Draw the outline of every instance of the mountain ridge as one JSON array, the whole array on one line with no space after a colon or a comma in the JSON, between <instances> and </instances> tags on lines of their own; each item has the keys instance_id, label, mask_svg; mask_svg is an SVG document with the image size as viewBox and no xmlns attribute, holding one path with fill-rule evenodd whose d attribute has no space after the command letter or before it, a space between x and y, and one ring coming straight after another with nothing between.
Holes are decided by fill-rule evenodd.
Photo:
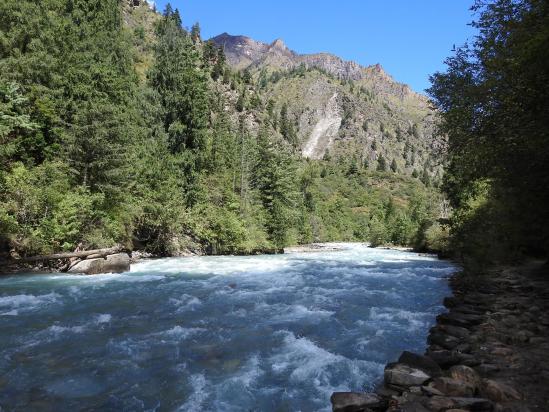
<instances>
[{"instance_id":1,"label":"mountain ridge","mask_svg":"<svg viewBox=\"0 0 549 412\"><path fill-rule=\"evenodd\" d=\"M352 60L346 60L330 52L299 53L289 48L280 37L269 43L259 41L245 35L231 35L227 31L209 39L217 45L223 48L229 64L235 68L240 70L255 66L259 67L268 64L275 67L288 70L303 64L307 68L315 67L324 70L338 78L344 80L359 81L374 77L381 81L393 84L394 89L400 89L399 93L403 96L410 95L428 100L426 96L414 90L408 85L393 78L383 67L380 63L364 66ZM278 57L287 58L274 61L272 57Z\"/></svg>"},{"instance_id":2,"label":"mountain ridge","mask_svg":"<svg viewBox=\"0 0 549 412\"><path fill-rule=\"evenodd\" d=\"M379 63L369 66L363 66L353 61L347 61L331 53L300 54L288 48L282 39L277 39L270 43L264 43L243 35L231 35L225 32L208 40L224 50L228 65L238 72L248 72L255 86L246 93L257 91L278 110L287 107L288 117L293 123L302 157L316 159L331 157L343 159L353 159L369 168L385 168L384 163L393 164L393 168L405 174L427 174L440 179L442 169L437 166L436 154L441 142L436 133L436 114L431 108L427 97L414 91L407 85L397 82Z\"/></svg>"}]
</instances>

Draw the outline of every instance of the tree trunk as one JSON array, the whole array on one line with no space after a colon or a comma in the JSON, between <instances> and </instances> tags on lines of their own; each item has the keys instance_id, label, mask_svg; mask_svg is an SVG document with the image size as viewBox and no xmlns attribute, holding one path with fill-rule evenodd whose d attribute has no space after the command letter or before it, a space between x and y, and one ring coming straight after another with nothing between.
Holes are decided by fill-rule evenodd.
<instances>
[{"instance_id":1,"label":"tree trunk","mask_svg":"<svg viewBox=\"0 0 549 412\"><path fill-rule=\"evenodd\" d=\"M128 250L120 246L116 246L111 248L98 249L85 251L72 252L60 253L48 255L43 255L28 257L23 258L14 260L14 262L22 262L20 263L33 262L47 260L67 259L72 258L85 258L91 255L97 255L94 257L104 257L108 255L114 254Z\"/></svg>"}]
</instances>

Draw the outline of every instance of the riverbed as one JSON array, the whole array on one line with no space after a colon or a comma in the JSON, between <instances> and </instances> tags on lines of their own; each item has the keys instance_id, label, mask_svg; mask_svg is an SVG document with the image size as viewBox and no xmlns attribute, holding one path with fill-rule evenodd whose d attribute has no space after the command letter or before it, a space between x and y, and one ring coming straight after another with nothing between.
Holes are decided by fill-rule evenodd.
<instances>
[{"instance_id":1,"label":"riverbed","mask_svg":"<svg viewBox=\"0 0 549 412\"><path fill-rule=\"evenodd\" d=\"M443 311L442 300L449 292L447 277L456 269L451 263L429 256L400 251L373 249L357 244L337 244L340 250L247 257L200 257L155 259L134 264L130 273L87 276L58 274L8 276L0 279L0 406L7 410L67 410L92 409L146 411L226 411L259 410L264 411L329 410L332 391L369 390L382 379L384 364L395 359L404 349L423 353L428 332L438 313Z\"/></svg>"}]
</instances>

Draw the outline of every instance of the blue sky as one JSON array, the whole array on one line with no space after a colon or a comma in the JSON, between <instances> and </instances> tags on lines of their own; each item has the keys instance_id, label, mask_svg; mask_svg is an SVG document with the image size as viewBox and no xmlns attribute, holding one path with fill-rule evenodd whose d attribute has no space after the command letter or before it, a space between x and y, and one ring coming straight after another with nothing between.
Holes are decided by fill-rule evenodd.
<instances>
[{"instance_id":1,"label":"blue sky","mask_svg":"<svg viewBox=\"0 0 549 412\"><path fill-rule=\"evenodd\" d=\"M444 69L443 61L451 52L453 45L460 45L474 36L474 30L467 24L473 19L469 8L474 0L342 0L338 1L318 0L268 0L264 1L242 0L172 0L171 5L179 9L185 26L190 27L196 20L200 23L203 38L208 38L224 32L246 35L260 41L271 42L277 38L282 38L288 47L300 53L329 52L348 60L353 60L363 65L379 63L398 81L409 84L414 90L421 92L429 86L428 76L435 71ZM157 8L162 11L167 1L156 0Z\"/></svg>"}]
</instances>

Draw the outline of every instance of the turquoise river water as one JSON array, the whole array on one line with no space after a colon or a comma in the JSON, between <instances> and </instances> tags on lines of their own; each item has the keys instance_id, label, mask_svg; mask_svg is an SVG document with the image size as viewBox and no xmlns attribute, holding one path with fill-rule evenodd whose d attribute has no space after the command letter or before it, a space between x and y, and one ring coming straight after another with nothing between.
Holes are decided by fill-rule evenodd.
<instances>
[{"instance_id":1,"label":"turquoise river water","mask_svg":"<svg viewBox=\"0 0 549 412\"><path fill-rule=\"evenodd\" d=\"M382 379L384 364L395 359L403 349L424 352L427 333L437 314L443 310L441 301L449 292L447 278L455 269L451 263L412 253L368 248L357 244L339 244L344 250L264 256L170 258L146 261L133 265L130 273L87 276L61 274L21 275L0 277L0 411L43 411L111 410L116 411L313 411L330 409L329 396L336 390L363 390L371 388Z\"/></svg>"}]
</instances>

